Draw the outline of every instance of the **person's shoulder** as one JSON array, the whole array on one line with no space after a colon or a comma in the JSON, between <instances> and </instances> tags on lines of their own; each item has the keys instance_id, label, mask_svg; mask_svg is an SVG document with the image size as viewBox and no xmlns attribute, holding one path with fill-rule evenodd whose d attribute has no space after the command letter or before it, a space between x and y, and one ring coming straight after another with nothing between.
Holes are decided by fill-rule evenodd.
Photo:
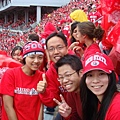
<instances>
[{"instance_id":1,"label":"person's shoulder","mask_svg":"<svg viewBox=\"0 0 120 120\"><path fill-rule=\"evenodd\" d=\"M13 68L9 68L5 71L7 72L11 72L15 73L17 70L17 72L20 71L21 67L17 67Z\"/></svg>"},{"instance_id":2,"label":"person's shoulder","mask_svg":"<svg viewBox=\"0 0 120 120\"><path fill-rule=\"evenodd\" d=\"M120 104L120 92L117 92L114 97L113 100L118 101Z\"/></svg>"},{"instance_id":3,"label":"person's shoulder","mask_svg":"<svg viewBox=\"0 0 120 120\"><path fill-rule=\"evenodd\" d=\"M94 50L92 51L96 52L101 52L98 44L96 43L94 43L88 47L87 50L88 51Z\"/></svg>"},{"instance_id":4,"label":"person's shoulder","mask_svg":"<svg viewBox=\"0 0 120 120\"><path fill-rule=\"evenodd\" d=\"M51 63L50 66L46 72L46 74L50 74L56 72L55 65L55 63Z\"/></svg>"},{"instance_id":5,"label":"person's shoulder","mask_svg":"<svg viewBox=\"0 0 120 120\"><path fill-rule=\"evenodd\" d=\"M120 116L120 93L118 92L119 93L115 93L115 94L112 101L111 102L111 103L107 111L105 120L111 119L109 120L119 120Z\"/></svg>"},{"instance_id":6,"label":"person's shoulder","mask_svg":"<svg viewBox=\"0 0 120 120\"><path fill-rule=\"evenodd\" d=\"M119 92L115 93L115 94L113 98L110 106L112 106L110 107L117 109L115 108L120 108L120 92Z\"/></svg>"},{"instance_id":7,"label":"person's shoulder","mask_svg":"<svg viewBox=\"0 0 120 120\"><path fill-rule=\"evenodd\" d=\"M13 78L17 78L18 79L20 75L19 73L21 72L19 72L21 68L19 67L15 67L17 68L9 68L6 70L1 78L1 82L5 83L4 82L4 80L6 84L6 81L11 81L11 83L13 79L14 80Z\"/></svg>"}]
</instances>

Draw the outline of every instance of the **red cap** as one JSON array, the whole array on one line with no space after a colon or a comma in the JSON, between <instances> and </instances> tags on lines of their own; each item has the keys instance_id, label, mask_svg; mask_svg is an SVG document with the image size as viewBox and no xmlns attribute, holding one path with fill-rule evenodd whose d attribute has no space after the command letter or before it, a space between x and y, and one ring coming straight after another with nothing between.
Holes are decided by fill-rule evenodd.
<instances>
[{"instance_id":1,"label":"red cap","mask_svg":"<svg viewBox=\"0 0 120 120\"><path fill-rule=\"evenodd\" d=\"M95 70L101 70L109 74L113 71L114 71L114 67L112 62L110 58L106 55L102 53L96 53L94 54L93 54L89 56L86 57L84 62L83 65L83 74L84 74L90 71Z\"/></svg>"},{"instance_id":2,"label":"red cap","mask_svg":"<svg viewBox=\"0 0 120 120\"><path fill-rule=\"evenodd\" d=\"M44 50L41 44L36 41L33 41L29 42L23 46L23 58L24 58L30 55L35 54L39 54L44 55Z\"/></svg>"},{"instance_id":3,"label":"red cap","mask_svg":"<svg viewBox=\"0 0 120 120\"><path fill-rule=\"evenodd\" d=\"M63 23L66 23L66 20L62 19L60 22L61 26Z\"/></svg>"}]
</instances>

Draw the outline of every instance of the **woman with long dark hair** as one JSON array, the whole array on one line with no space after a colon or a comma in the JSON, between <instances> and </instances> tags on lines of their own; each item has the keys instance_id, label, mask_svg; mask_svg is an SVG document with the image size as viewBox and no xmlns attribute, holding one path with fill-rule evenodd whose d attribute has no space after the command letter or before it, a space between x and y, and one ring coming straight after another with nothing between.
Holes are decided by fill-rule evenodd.
<instances>
[{"instance_id":1,"label":"woman with long dark hair","mask_svg":"<svg viewBox=\"0 0 120 120\"><path fill-rule=\"evenodd\" d=\"M115 75L113 64L111 60L107 55L100 53L95 53L97 54L93 54L85 58L84 64L83 67L83 76L81 80L80 87L80 94L82 103L83 119L84 120L119 120L120 118L120 94L117 90L116 83L116 73Z\"/></svg>"}]
</instances>

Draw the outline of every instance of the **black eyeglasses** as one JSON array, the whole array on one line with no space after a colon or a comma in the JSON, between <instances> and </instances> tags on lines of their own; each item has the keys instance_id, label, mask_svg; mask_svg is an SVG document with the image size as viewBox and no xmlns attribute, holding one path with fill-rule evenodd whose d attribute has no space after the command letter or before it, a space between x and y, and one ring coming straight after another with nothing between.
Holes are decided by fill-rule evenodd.
<instances>
[{"instance_id":1,"label":"black eyeglasses","mask_svg":"<svg viewBox=\"0 0 120 120\"><path fill-rule=\"evenodd\" d=\"M63 48L67 46L57 45L59 46L53 47L48 48L49 53L50 52L54 52L56 48L58 52L59 51L63 49Z\"/></svg>"},{"instance_id":2,"label":"black eyeglasses","mask_svg":"<svg viewBox=\"0 0 120 120\"><path fill-rule=\"evenodd\" d=\"M70 74L66 74L63 76L59 76L58 81L60 82L64 80L65 79L69 79L72 75L76 73L76 71Z\"/></svg>"}]
</instances>

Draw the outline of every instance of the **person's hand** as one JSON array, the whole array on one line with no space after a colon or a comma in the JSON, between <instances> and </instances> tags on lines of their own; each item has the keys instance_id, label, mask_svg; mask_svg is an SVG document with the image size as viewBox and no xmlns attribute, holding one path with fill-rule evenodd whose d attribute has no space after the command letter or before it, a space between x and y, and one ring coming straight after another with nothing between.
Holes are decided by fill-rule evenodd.
<instances>
[{"instance_id":1,"label":"person's hand","mask_svg":"<svg viewBox=\"0 0 120 120\"><path fill-rule=\"evenodd\" d=\"M58 105L58 111L61 115L61 116L65 117L64 118L69 116L71 113L72 109L66 102L62 95L60 95L61 101L60 103L57 99L54 98L53 101L55 101Z\"/></svg>"},{"instance_id":2,"label":"person's hand","mask_svg":"<svg viewBox=\"0 0 120 120\"><path fill-rule=\"evenodd\" d=\"M79 42L74 42L69 46L68 50L74 50L72 49L76 46L79 46Z\"/></svg>"},{"instance_id":3,"label":"person's hand","mask_svg":"<svg viewBox=\"0 0 120 120\"><path fill-rule=\"evenodd\" d=\"M42 74L42 81L39 81L37 85L37 91L40 93L44 93L47 85L46 77L45 74Z\"/></svg>"},{"instance_id":4,"label":"person's hand","mask_svg":"<svg viewBox=\"0 0 120 120\"><path fill-rule=\"evenodd\" d=\"M73 51L81 57L83 56L84 52L84 50L79 46L75 46L73 49Z\"/></svg>"}]
</instances>

